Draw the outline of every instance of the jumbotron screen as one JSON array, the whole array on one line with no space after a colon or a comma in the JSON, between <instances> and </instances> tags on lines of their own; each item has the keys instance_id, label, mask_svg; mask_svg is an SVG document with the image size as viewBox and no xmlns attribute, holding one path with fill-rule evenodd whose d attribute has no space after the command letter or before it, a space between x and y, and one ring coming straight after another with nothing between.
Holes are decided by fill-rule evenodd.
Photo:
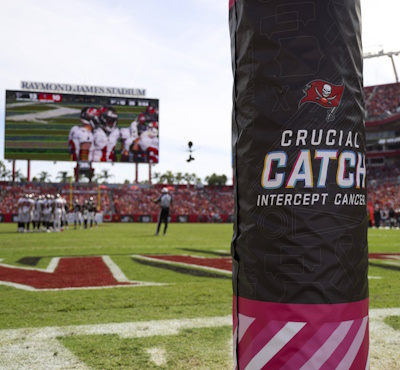
<instances>
[{"instance_id":1,"label":"jumbotron screen","mask_svg":"<svg viewBox=\"0 0 400 370\"><path fill-rule=\"evenodd\" d=\"M159 103L158 99L88 95L6 90L5 138L5 159L22 159L58 161L111 162L158 163L159 135Z\"/></svg>"}]
</instances>

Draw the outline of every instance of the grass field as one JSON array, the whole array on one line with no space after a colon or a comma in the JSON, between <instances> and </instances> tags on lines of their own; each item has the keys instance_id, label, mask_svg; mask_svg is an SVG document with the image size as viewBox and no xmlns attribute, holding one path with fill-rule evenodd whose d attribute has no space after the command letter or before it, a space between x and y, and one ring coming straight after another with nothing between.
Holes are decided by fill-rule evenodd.
<instances>
[{"instance_id":1,"label":"grass field","mask_svg":"<svg viewBox=\"0 0 400 370\"><path fill-rule=\"evenodd\" d=\"M231 278L225 267L229 258L232 224L171 224L166 237L153 237L155 224L104 224L93 230L69 230L62 233L42 233L16 234L16 224L1 224L0 229L0 248L1 268L9 265L8 276L20 271L34 275L17 284L0 285L0 369L232 369L231 310L232 295ZM400 369L399 341L400 335L400 265L398 260L370 259L371 354L371 369ZM400 253L400 230L369 230L369 253ZM95 289L95 280L107 281L107 276L101 271L89 274L85 273L98 264L100 269L106 261L109 266L117 266L114 272L119 278L118 287L109 282L108 289ZM60 290L49 284L50 269L56 257L72 257L59 260L59 267L65 266L64 275L60 274L58 282L64 288ZM81 260L90 265L84 265L81 273L75 272L71 281L67 265L61 265L66 260L75 261L78 266ZM385 341L388 336L397 352L385 355L380 348L389 348ZM374 331L373 315L390 332ZM161 255L178 256L167 260L156 258ZM71 289L73 284L81 284L80 289ZM199 265L206 260L209 269ZM155 258L142 258L151 255ZM97 256L110 256L102 259ZM87 286L93 289L82 289Z\"/></svg>"}]
</instances>

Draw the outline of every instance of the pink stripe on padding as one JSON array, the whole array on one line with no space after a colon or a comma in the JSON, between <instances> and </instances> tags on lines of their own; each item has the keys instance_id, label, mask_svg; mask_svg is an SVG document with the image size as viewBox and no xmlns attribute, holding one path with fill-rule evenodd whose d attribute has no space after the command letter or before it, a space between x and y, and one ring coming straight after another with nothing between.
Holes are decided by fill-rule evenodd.
<instances>
[{"instance_id":1,"label":"pink stripe on padding","mask_svg":"<svg viewBox=\"0 0 400 370\"><path fill-rule=\"evenodd\" d=\"M290 341L307 323L295 322L288 322L250 361L245 368L245 370L251 370L262 369L283 347L290 342Z\"/></svg>"},{"instance_id":2,"label":"pink stripe on padding","mask_svg":"<svg viewBox=\"0 0 400 370\"><path fill-rule=\"evenodd\" d=\"M336 330L340 323L325 323L303 346L299 347L299 351L296 352L284 366L279 369L282 370L297 370L309 360L320 347L322 343L325 343L335 330Z\"/></svg>"},{"instance_id":3,"label":"pink stripe on padding","mask_svg":"<svg viewBox=\"0 0 400 370\"><path fill-rule=\"evenodd\" d=\"M362 318L354 321L351 327L346 336L340 344L335 350L330 357L319 370L326 370L335 369L344 357L355 338L358 332L362 322Z\"/></svg>"},{"instance_id":4,"label":"pink stripe on padding","mask_svg":"<svg viewBox=\"0 0 400 370\"><path fill-rule=\"evenodd\" d=\"M237 351L238 359L238 369L245 369L249 364L258 367L261 363L261 354L269 360L263 366L267 369L297 370L301 368L335 369L340 363L344 370L347 366L351 366L345 370L364 370L368 360L368 298L362 301L339 304L287 304L258 301L234 297L234 308L238 309L239 314L255 319L248 327L246 323ZM305 324L294 336L280 347L277 343L283 344L280 336L288 338L284 331L279 334L286 326L300 323ZM239 320L237 336L241 331L241 320ZM361 328L362 322L365 327Z\"/></svg>"},{"instance_id":5,"label":"pink stripe on padding","mask_svg":"<svg viewBox=\"0 0 400 370\"><path fill-rule=\"evenodd\" d=\"M229 10L232 6L233 8L233 6L236 2L238 0L229 0Z\"/></svg>"},{"instance_id":6,"label":"pink stripe on padding","mask_svg":"<svg viewBox=\"0 0 400 370\"><path fill-rule=\"evenodd\" d=\"M323 364L325 363L335 350L341 343L345 337L354 321L347 321L341 323L328 339L325 343L323 343L320 347L314 354L299 370L316 369L320 369Z\"/></svg>"},{"instance_id":7,"label":"pink stripe on padding","mask_svg":"<svg viewBox=\"0 0 400 370\"><path fill-rule=\"evenodd\" d=\"M351 365L352 365L354 360L358 353L364 338L366 334L366 330L368 321L368 316L364 318L360 328L354 340L349 349L349 350L341 362L336 369L337 370L346 370L350 369Z\"/></svg>"},{"instance_id":8,"label":"pink stripe on padding","mask_svg":"<svg viewBox=\"0 0 400 370\"><path fill-rule=\"evenodd\" d=\"M288 323L285 322L271 321L263 327L257 333L257 335L251 335L251 329L247 331L244 341L243 339L239 345L239 349L238 353L239 359L239 368L244 369L251 360L265 345L268 342Z\"/></svg>"},{"instance_id":9,"label":"pink stripe on padding","mask_svg":"<svg viewBox=\"0 0 400 370\"><path fill-rule=\"evenodd\" d=\"M238 333L238 340L240 344L240 342L247 330L254 321L256 319L254 318L243 315L239 313L239 321L240 323Z\"/></svg>"}]
</instances>

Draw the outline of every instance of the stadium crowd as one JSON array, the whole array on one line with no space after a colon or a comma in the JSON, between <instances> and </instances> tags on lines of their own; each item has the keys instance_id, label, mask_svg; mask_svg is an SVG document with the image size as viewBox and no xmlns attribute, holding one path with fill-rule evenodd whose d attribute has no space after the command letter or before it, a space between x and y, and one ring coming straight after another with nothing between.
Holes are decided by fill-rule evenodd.
<instances>
[{"instance_id":1,"label":"stadium crowd","mask_svg":"<svg viewBox=\"0 0 400 370\"><path fill-rule=\"evenodd\" d=\"M366 106L367 114L367 120L374 120L383 119L388 117L394 114L400 113L400 83L395 83L391 84L382 85L366 87L364 89Z\"/></svg>"},{"instance_id":2,"label":"stadium crowd","mask_svg":"<svg viewBox=\"0 0 400 370\"><path fill-rule=\"evenodd\" d=\"M41 184L37 183L17 184L2 182L0 186L0 214L18 215L18 200L26 194L31 194L32 198L38 198L40 194L47 194L54 198L58 192L66 201L66 212L73 212L74 203L84 204L86 200L90 198L96 206L98 211L111 216L115 214L124 215L158 215L159 207L152 201L159 196L161 189L164 185L149 186L145 185L118 185L74 184L71 189L69 185L61 184ZM167 185L173 200L173 206L171 213L177 215L198 215L200 220L217 222L221 215L230 216L234 213L233 186L207 186ZM382 227L395 227L400 226L400 169L396 167L369 167L368 172L368 208L371 226Z\"/></svg>"}]
</instances>

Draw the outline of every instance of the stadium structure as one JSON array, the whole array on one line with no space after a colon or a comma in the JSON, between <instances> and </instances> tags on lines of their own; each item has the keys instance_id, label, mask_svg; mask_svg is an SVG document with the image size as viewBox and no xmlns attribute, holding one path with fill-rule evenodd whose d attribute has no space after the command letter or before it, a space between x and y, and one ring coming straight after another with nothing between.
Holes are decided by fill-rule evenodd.
<instances>
[{"instance_id":1,"label":"stadium structure","mask_svg":"<svg viewBox=\"0 0 400 370\"><path fill-rule=\"evenodd\" d=\"M0 222L15 222L17 215L17 200L25 193L42 194L54 194L59 193L67 200L77 199L81 201L92 195L105 222L157 222L158 208L152 201L160 192L162 187L168 186L174 197L174 207L170 222L233 222L234 205L233 200L233 186L216 187L174 184L151 184L151 175L149 172L149 184L102 184L74 182L72 185L63 183L17 183L13 181L0 181ZM365 87L367 159L368 177L368 207L371 226L390 227L400 225L400 82ZM383 56L378 54L368 57ZM397 72L394 68L397 81Z\"/></svg>"}]
</instances>

